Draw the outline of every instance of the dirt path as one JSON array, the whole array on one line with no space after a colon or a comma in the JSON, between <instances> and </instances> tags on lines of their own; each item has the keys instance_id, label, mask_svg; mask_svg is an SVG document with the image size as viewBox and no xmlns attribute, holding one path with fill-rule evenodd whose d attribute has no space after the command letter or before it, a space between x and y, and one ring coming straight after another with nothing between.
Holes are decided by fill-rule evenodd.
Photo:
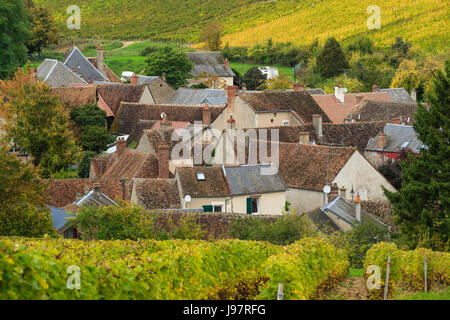
<instances>
[{"instance_id":1,"label":"dirt path","mask_svg":"<svg viewBox=\"0 0 450 320\"><path fill-rule=\"evenodd\" d=\"M145 41L121 41L123 44L123 46L112 50L110 51L115 51L126 48L127 47L137 43L141 43Z\"/></svg>"},{"instance_id":2,"label":"dirt path","mask_svg":"<svg viewBox=\"0 0 450 320\"><path fill-rule=\"evenodd\" d=\"M353 276L345 279L336 287L332 289L329 293L327 297L328 300L367 300L367 293L364 278L360 277Z\"/></svg>"}]
</instances>

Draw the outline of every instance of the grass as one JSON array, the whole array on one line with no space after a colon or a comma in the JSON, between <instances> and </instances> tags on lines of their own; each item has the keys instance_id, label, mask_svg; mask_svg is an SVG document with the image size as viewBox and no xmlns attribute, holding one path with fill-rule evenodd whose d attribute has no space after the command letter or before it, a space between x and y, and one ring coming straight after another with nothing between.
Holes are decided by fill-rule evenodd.
<instances>
[{"instance_id":1,"label":"grass","mask_svg":"<svg viewBox=\"0 0 450 320\"><path fill-rule=\"evenodd\" d=\"M251 68L256 66L257 67L264 67L268 65L256 64L251 64L236 62L230 62L229 64L231 68L232 68L239 72L242 76ZM273 65L269 67L279 68L278 69L279 73L281 74L281 73L285 74L289 76L289 78L293 79L292 70L293 69L285 66Z\"/></svg>"},{"instance_id":2,"label":"grass","mask_svg":"<svg viewBox=\"0 0 450 320\"><path fill-rule=\"evenodd\" d=\"M123 71L131 71L135 73L139 73L143 70L145 66L145 62L146 58L144 57L116 57L118 58L105 59L106 64L114 73L120 77Z\"/></svg>"},{"instance_id":3,"label":"grass","mask_svg":"<svg viewBox=\"0 0 450 320\"><path fill-rule=\"evenodd\" d=\"M363 269L356 269L350 268L349 271L348 277L354 276L357 277L362 277L364 276L364 272Z\"/></svg>"},{"instance_id":4,"label":"grass","mask_svg":"<svg viewBox=\"0 0 450 320\"><path fill-rule=\"evenodd\" d=\"M395 296L394 297L395 300L450 300L450 287L446 287L444 290L440 291L432 291L428 293L422 292L411 294L403 295L405 294L399 294Z\"/></svg>"},{"instance_id":5,"label":"grass","mask_svg":"<svg viewBox=\"0 0 450 320\"><path fill-rule=\"evenodd\" d=\"M359 35L366 34L379 46L386 47L393 43L396 37L405 37L416 46L427 52L439 52L447 49L450 38L448 31L448 22L450 15L446 1L426 0L379 0L375 3L380 7L381 29L368 30L366 23L370 15L366 11L369 6L374 5L373 0L284 0L272 1L250 0L232 0L220 2L213 0L149 0L98 0L94 1L76 0L35 0L35 4L47 6L52 10L60 32L67 36L114 39L118 40L131 39L177 39L193 43L197 43L202 30L209 22L219 21L223 24L225 36L223 43L229 42L231 46L251 45L263 42L270 38L275 42L291 42L298 45L307 45L317 38L323 42L327 37L332 36L345 43ZM68 5L77 5L81 7L81 30L68 30L65 23L70 14L66 12Z\"/></svg>"}]
</instances>

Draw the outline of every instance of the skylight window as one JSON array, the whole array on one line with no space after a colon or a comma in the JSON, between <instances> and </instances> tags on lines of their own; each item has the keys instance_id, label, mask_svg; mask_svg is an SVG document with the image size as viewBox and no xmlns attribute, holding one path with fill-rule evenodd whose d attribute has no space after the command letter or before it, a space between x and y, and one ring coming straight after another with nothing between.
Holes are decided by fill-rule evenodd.
<instances>
[{"instance_id":1,"label":"skylight window","mask_svg":"<svg viewBox=\"0 0 450 320\"><path fill-rule=\"evenodd\" d=\"M195 175L197 175L197 180L200 181L204 181L206 180L205 175L204 173L200 172L199 172Z\"/></svg>"}]
</instances>

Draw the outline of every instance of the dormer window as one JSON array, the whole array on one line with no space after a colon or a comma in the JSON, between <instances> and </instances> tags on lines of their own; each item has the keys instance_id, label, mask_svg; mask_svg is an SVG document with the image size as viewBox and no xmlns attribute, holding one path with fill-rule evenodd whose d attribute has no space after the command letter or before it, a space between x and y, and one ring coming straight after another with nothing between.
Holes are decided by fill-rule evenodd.
<instances>
[{"instance_id":1,"label":"dormer window","mask_svg":"<svg viewBox=\"0 0 450 320\"><path fill-rule=\"evenodd\" d=\"M206 180L205 175L205 174L201 172L197 172L199 173L196 173L197 179L197 181L204 181Z\"/></svg>"}]
</instances>

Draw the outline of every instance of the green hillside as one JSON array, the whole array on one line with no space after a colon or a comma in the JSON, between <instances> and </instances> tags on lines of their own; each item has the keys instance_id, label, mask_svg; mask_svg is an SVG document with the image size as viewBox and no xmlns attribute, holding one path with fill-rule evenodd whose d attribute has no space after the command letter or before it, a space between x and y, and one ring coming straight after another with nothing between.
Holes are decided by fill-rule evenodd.
<instances>
[{"instance_id":1,"label":"green hillside","mask_svg":"<svg viewBox=\"0 0 450 320\"><path fill-rule=\"evenodd\" d=\"M379 45L390 45L397 36L405 37L418 47L430 52L446 49L450 40L449 28L450 12L449 0L379 0L375 2L381 8L381 29L368 31L366 24L369 14L366 13L367 7L374 4L373 0L280 0L276 1L240 0L219 1L215 0L136 0L132 1L118 0L34 0L38 3L52 8L62 34L69 37L115 39L162 39L181 40L194 43L198 41L200 31L209 22L217 20L224 24L225 40L233 46L250 45L263 42L271 37L276 43L290 41L297 44L308 44L317 38L322 40L329 36L334 36L339 40L345 41L365 32ZM66 11L67 7L74 4L81 6L81 30L69 30L66 26L66 19L70 16Z\"/></svg>"}]
</instances>

